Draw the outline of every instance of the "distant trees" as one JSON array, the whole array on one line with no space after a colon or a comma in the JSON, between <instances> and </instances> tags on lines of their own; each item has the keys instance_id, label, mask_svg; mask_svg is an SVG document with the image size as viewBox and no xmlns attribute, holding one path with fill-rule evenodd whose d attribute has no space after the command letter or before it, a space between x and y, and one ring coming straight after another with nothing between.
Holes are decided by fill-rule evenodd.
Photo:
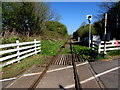
<instances>
[{"instance_id":1,"label":"distant trees","mask_svg":"<svg viewBox=\"0 0 120 90\"><path fill-rule=\"evenodd\" d=\"M99 10L99 14L98 16L100 20L97 21L93 23L92 28L92 34L95 35L100 35L102 37L104 34L104 24L105 26L104 20L105 22L104 18L104 15L107 11L108 15L107 24L107 33L111 33L111 39L116 38L116 39L120 39L120 34L119 36L120 32L120 2L113 2L115 3L111 2L110 3L104 2L106 3L101 3L100 6L101 9ZM88 37L89 33L88 35L89 26L88 25L84 25L85 23L83 22L81 26L73 33L73 37L77 39L77 37L82 37L80 38Z\"/></svg>"},{"instance_id":2,"label":"distant trees","mask_svg":"<svg viewBox=\"0 0 120 90\"><path fill-rule=\"evenodd\" d=\"M67 34L67 30L66 26L57 21L46 21L45 24L47 30L56 32L62 35L66 35Z\"/></svg>"},{"instance_id":3,"label":"distant trees","mask_svg":"<svg viewBox=\"0 0 120 90\"><path fill-rule=\"evenodd\" d=\"M116 39L120 39L120 34L119 36L120 30L119 31L120 27L120 8L119 10L120 6L120 1L118 2L113 2L105 3L101 3L100 8L102 9L98 11L101 13L99 13L99 17L100 15L102 19L103 17L103 21L101 20L97 21L99 22L93 23L95 24L94 27L96 27L95 30L101 32L97 34L102 34L104 31L104 13L107 13L107 34L108 32L111 33L111 39L116 38ZM101 27L102 24L102 29ZM102 12L103 11L105 12Z\"/></svg>"},{"instance_id":4,"label":"distant trees","mask_svg":"<svg viewBox=\"0 0 120 90\"><path fill-rule=\"evenodd\" d=\"M13 30L17 32L22 35L30 34L28 35L31 36L35 34L35 35L39 35L42 31L46 29L44 28L48 26L45 26L45 22L48 23L48 21L53 19L54 18L55 20L59 20L60 19L60 15L56 14L56 16L50 9L50 8L49 4L42 2L3 2L2 5L2 21L3 31L4 33L7 29L7 31L12 32ZM61 33L65 33L66 32L62 32L58 30L60 34ZM66 27L62 28L65 29L65 28ZM52 27L54 28L53 25ZM52 30L54 30L53 28ZM52 25L52 22L51 23Z\"/></svg>"},{"instance_id":5,"label":"distant trees","mask_svg":"<svg viewBox=\"0 0 120 90\"><path fill-rule=\"evenodd\" d=\"M94 33L96 35L100 35L101 37L104 32L103 24L102 20L99 20L93 23Z\"/></svg>"},{"instance_id":6,"label":"distant trees","mask_svg":"<svg viewBox=\"0 0 120 90\"><path fill-rule=\"evenodd\" d=\"M73 34L73 38L77 39L77 37L81 37L82 40L84 37L88 37L89 33L89 25L88 24L84 26L80 26Z\"/></svg>"}]
</instances>

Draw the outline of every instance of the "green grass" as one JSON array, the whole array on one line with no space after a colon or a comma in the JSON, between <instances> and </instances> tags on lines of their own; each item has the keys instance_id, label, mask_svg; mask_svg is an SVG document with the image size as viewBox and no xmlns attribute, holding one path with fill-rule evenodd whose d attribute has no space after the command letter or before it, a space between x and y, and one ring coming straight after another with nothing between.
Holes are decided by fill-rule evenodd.
<instances>
[{"instance_id":1,"label":"green grass","mask_svg":"<svg viewBox=\"0 0 120 90\"><path fill-rule=\"evenodd\" d=\"M62 54L70 54L71 50L70 51L70 47L67 47L63 48L63 49L61 53Z\"/></svg>"},{"instance_id":2,"label":"green grass","mask_svg":"<svg viewBox=\"0 0 120 90\"><path fill-rule=\"evenodd\" d=\"M17 75L24 70L25 70L32 66L33 65L41 64L39 63L43 60L44 56L42 56L39 54L35 55L34 55L24 59L17 63L13 63L12 65L7 66L3 68L2 69L3 73L2 77L4 78L8 78L13 77Z\"/></svg>"},{"instance_id":3,"label":"green grass","mask_svg":"<svg viewBox=\"0 0 120 90\"><path fill-rule=\"evenodd\" d=\"M56 52L57 54L59 47L60 49L60 46L64 44L65 41L63 39L63 41L49 40L50 41L46 40L42 40L41 43L41 48L42 46L41 51L42 49L41 54L47 56L52 56L56 55Z\"/></svg>"},{"instance_id":4,"label":"green grass","mask_svg":"<svg viewBox=\"0 0 120 90\"><path fill-rule=\"evenodd\" d=\"M120 50L112 50L114 51L109 51L107 54L111 56L113 56L120 55Z\"/></svg>"},{"instance_id":5,"label":"green grass","mask_svg":"<svg viewBox=\"0 0 120 90\"><path fill-rule=\"evenodd\" d=\"M90 48L85 46L74 45L73 47L73 51L74 49L75 53L79 53L83 54L84 53L88 53L88 50L90 50Z\"/></svg>"},{"instance_id":6,"label":"green grass","mask_svg":"<svg viewBox=\"0 0 120 90\"><path fill-rule=\"evenodd\" d=\"M83 55L84 58L90 61L100 60L103 59L107 59L108 57L108 56L101 53L102 54L99 54L95 51L88 47L84 46L74 45L73 48L75 52L75 53L79 53L79 54Z\"/></svg>"}]
</instances>

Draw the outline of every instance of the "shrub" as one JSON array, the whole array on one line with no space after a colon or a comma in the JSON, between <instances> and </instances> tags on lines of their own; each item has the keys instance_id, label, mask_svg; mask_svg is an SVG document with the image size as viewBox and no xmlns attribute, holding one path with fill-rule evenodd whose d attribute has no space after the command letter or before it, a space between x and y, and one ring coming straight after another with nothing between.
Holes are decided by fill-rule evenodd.
<instances>
[{"instance_id":1,"label":"shrub","mask_svg":"<svg viewBox=\"0 0 120 90\"><path fill-rule=\"evenodd\" d=\"M75 45L74 44L73 49L75 52L76 53L81 53L79 54L88 53L86 52L90 49L88 47L84 46Z\"/></svg>"},{"instance_id":2,"label":"shrub","mask_svg":"<svg viewBox=\"0 0 120 90\"><path fill-rule=\"evenodd\" d=\"M120 55L120 50L112 50L114 51L109 51L108 54L109 55L111 56Z\"/></svg>"},{"instance_id":3,"label":"shrub","mask_svg":"<svg viewBox=\"0 0 120 90\"><path fill-rule=\"evenodd\" d=\"M20 40L21 42L21 39L17 37L9 37L11 38L6 38L2 40L2 44L15 43L16 43L16 40Z\"/></svg>"},{"instance_id":4,"label":"shrub","mask_svg":"<svg viewBox=\"0 0 120 90\"><path fill-rule=\"evenodd\" d=\"M67 34L68 33L67 30L66 26L61 23L57 21L47 21L45 22L46 28L48 31L53 31L58 33L59 34L63 35L63 36Z\"/></svg>"},{"instance_id":5,"label":"shrub","mask_svg":"<svg viewBox=\"0 0 120 90\"><path fill-rule=\"evenodd\" d=\"M74 45L73 48L75 52L76 53L80 53L78 54L85 56L83 57L87 57L87 60L90 61L96 61L94 60L98 57L98 53L90 48L89 48L85 46Z\"/></svg>"}]
</instances>

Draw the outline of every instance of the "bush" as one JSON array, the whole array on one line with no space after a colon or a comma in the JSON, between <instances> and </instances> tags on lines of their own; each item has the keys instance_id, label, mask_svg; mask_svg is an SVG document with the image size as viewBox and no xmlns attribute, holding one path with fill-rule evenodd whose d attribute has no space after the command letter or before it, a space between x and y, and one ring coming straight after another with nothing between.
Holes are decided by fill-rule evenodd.
<instances>
[{"instance_id":1,"label":"bush","mask_svg":"<svg viewBox=\"0 0 120 90\"><path fill-rule=\"evenodd\" d=\"M75 53L79 53L81 55L88 58L85 58L89 61L96 61L94 60L98 57L98 53L90 48L89 48L85 46L74 45L73 48L75 52Z\"/></svg>"},{"instance_id":2,"label":"bush","mask_svg":"<svg viewBox=\"0 0 120 90\"><path fill-rule=\"evenodd\" d=\"M60 41L50 40L52 41L48 40L50 41L46 40L42 40L41 43L41 54L47 56L52 56L56 55L57 52L60 47L64 42L65 41Z\"/></svg>"},{"instance_id":3,"label":"bush","mask_svg":"<svg viewBox=\"0 0 120 90\"><path fill-rule=\"evenodd\" d=\"M75 52L76 53L81 53L79 54L88 53L86 52L90 49L88 47L84 46L75 45L74 44L73 49Z\"/></svg>"},{"instance_id":4,"label":"bush","mask_svg":"<svg viewBox=\"0 0 120 90\"><path fill-rule=\"evenodd\" d=\"M120 50L112 50L114 51L109 51L108 54L109 55L111 56L120 55Z\"/></svg>"},{"instance_id":5,"label":"bush","mask_svg":"<svg viewBox=\"0 0 120 90\"><path fill-rule=\"evenodd\" d=\"M15 43L16 43L16 40L20 40L20 38L16 37L9 37L11 38L6 38L2 40L2 44Z\"/></svg>"},{"instance_id":6,"label":"bush","mask_svg":"<svg viewBox=\"0 0 120 90\"><path fill-rule=\"evenodd\" d=\"M47 31L51 31L56 32L59 34L63 35L63 36L67 34L68 34L66 26L61 23L57 21L46 21L45 23Z\"/></svg>"}]
</instances>

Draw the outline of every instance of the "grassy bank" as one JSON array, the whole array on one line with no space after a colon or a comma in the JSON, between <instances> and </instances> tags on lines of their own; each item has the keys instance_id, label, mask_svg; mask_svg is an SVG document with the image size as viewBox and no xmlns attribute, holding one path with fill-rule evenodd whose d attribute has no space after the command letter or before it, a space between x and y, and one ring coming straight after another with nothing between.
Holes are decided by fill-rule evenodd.
<instances>
[{"instance_id":1,"label":"grassy bank","mask_svg":"<svg viewBox=\"0 0 120 90\"><path fill-rule=\"evenodd\" d=\"M41 51L42 49L41 54L42 55L48 56L52 56L56 55L56 54L58 50L61 46L62 45L65 43L65 40L61 41L62 40L55 41L57 40L48 40L50 41L46 40L42 40L41 43L41 48L42 46Z\"/></svg>"}]
</instances>

